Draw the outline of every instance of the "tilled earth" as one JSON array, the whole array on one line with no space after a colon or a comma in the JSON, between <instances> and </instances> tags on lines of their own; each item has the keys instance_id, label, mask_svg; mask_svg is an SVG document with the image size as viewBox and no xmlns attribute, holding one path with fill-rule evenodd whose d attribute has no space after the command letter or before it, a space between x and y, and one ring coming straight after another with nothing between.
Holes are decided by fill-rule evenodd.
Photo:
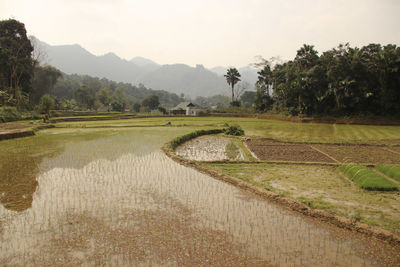
<instances>
[{"instance_id":1,"label":"tilled earth","mask_svg":"<svg viewBox=\"0 0 400 267\"><path fill-rule=\"evenodd\" d=\"M286 143L268 139L263 139L261 138L247 141L246 144L249 148L260 160L275 161L287 161L310 162L355 163L393 164L400 164L400 147L396 146L353 145L321 144Z\"/></svg>"}]
</instances>

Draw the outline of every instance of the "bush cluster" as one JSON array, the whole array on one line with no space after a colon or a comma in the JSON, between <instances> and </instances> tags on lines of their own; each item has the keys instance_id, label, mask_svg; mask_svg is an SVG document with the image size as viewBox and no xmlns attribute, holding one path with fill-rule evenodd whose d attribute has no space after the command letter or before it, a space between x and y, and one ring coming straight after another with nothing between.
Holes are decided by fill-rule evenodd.
<instances>
[{"instance_id":1,"label":"bush cluster","mask_svg":"<svg viewBox=\"0 0 400 267\"><path fill-rule=\"evenodd\" d=\"M346 176L350 179L359 187L366 190L377 191L395 191L399 190L397 185L364 166L360 166L349 164L339 166L339 170L346 174Z\"/></svg>"},{"instance_id":2,"label":"bush cluster","mask_svg":"<svg viewBox=\"0 0 400 267\"><path fill-rule=\"evenodd\" d=\"M244 135L244 130L238 125L233 125L229 126L224 130L226 135L240 136Z\"/></svg>"},{"instance_id":3,"label":"bush cluster","mask_svg":"<svg viewBox=\"0 0 400 267\"><path fill-rule=\"evenodd\" d=\"M1 108L0 106L0 123L3 122L7 122L14 121L22 119L22 116L20 112L14 107L5 107Z\"/></svg>"}]
</instances>

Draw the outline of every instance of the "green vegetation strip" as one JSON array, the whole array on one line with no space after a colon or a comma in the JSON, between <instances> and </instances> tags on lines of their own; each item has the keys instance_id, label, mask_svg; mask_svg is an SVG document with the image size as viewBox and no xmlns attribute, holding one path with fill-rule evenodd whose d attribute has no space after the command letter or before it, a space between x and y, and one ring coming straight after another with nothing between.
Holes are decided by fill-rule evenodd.
<instances>
[{"instance_id":1,"label":"green vegetation strip","mask_svg":"<svg viewBox=\"0 0 400 267\"><path fill-rule=\"evenodd\" d=\"M375 191L395 191L400 189L397 185L390 181L364 166L360 166L349 164L339 166L339 170L346 174L346 176L350 179L359 187L366 190Z\"/></svg>"},{"instance_id":2,"label":"green vegetation strip","mask_svg":"<svg viewBox=\"0 0 400 267\"><path fill-rule=\"evenodd\" d=\"M400 166L398 165L379 165L375 167L379 170L379 171L392 178L400 182Z\"/></svg>"}]
</instances>

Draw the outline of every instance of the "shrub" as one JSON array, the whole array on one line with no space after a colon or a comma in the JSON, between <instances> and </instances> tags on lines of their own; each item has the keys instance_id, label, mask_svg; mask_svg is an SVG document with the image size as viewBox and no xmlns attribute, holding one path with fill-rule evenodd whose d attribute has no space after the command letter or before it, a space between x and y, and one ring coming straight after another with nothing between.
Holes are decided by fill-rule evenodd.
<instances>
[{"instance_id":1,"label":"shrub","mask_svg":"<svg viewBox=\"0 0 400 267\"><path fill-rule=\"evenodd\" d=\"M339 166L339 170L346 174L347 177L351 180L359 187L366 190L377 191L394 191L399 190L398 186L392 182L383 177L369 169L363 166L353 165L349 164Z\"/></svg>"},{"instance_id":2,"label":"shrub","mask_svg":"<svg viewBox=\"0 0 400 267\"><path fill-rule=\"evenodd\" d=\"M375 167L381 172L394 179L398 181L400 181L400 166L398 165L379 165Z\"/></svg>"},{"instance_id":3,"label":"shrub","mask_svg":"<svg viewBox=\"0 0 400 267\"><path fill-rule=\"evenodd\" d=\"M201 110L203 111L199 111L198 116L207 116L211 113L210 112L209 110Z\"/></svg>"},{"instance_id":4,"label":"shrub","mask_svg":"<svg viewBox=\"0 0 400 267\"><path fill-rule=\"evenodd\" d=\"M240 136L244 135L244 130L238 125L233 125L229 126L229 127L225 129L225 132L227 135Z\"/></svg>"},{"instance_id":5,"label":"shrub","mask_svg":"<svg viewBox=\"0 0 400 267\"><path fill-rule=\"evenodd\" d=\"M39 110L40 112L46 114L48 117L50 114L50 109L53 109L55 105L55 101L53 97L48 94L44 94L40 99L39 104Z\"/></svg>"},{"instance_id":6,"label":"shrub","mask_svg":"<svg viewBox=\"0 0 400 267\"><path fill-rule=\"evenodd\" d=\"M216 134L224 132L224 130L222 129L213 129L209 130L200 130L181 136L176 138L171 141L169 145L172 150L175 150L176 148L177 147L185 142L195 138L199 136L212 134Z\"/></svg>"},{"instance_id":7,"label":"shrub","mask_svg":"<svg viewBox=\"0 0 400 267\"><path fill-rule=\"evenodd\" d=\"M22 116L20 112L14 107L0 107L0 122L7 122L14 121L22 119Z\"/></svg>"}]
</instances>

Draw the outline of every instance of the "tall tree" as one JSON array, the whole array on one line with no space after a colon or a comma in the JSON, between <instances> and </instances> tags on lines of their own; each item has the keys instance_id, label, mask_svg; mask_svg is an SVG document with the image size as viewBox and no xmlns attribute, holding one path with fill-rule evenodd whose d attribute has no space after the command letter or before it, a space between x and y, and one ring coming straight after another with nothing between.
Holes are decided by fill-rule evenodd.
<instances>
[{"instance_id":1,"label":"tall tree","mask_svg":"<svg viewBox=\"0 0 400 267\"><path fill-rule=\"evenodd\" d=\"M151 110L155 109L160 105L158 96L154 95L148 95L142 102L142 106L147 107Z\"/></svg>"},{"instance_id":2,"label":"tall tree","mask_svg":"<svg viewBox=\"0 0 400 267\"><path fill-rule=\"evenodd\" d=\"M232 104L233 104L235 100L234 93L234 87L237 82L241 81L240 79L241 75L240 74L236 68L230 68L227 70L227 74L224 75L225 79L226 77L227 82L232 88Z\"/></svg>"},{"instance_id":3,"label":"tall tree","mask_svg":"<svg viewBox=\"0 0 400 267\"><path fill-rule=\"evenodd\" d=\"M57 69L51 66L41 66L37 65L34 69L34 75L32 83L32 88L30 96L31 103L38 103L40 98L45 94L50 94L59 77L62 77L62 73Z\"/></svg>"},{"instance_id":4,"label":"tall tree","mask_svg":"<svg viewBox=\"0 0 400 267\"><path fill-rule=\"evenodd\" d=\"M88 109L92 109L94 105L95 99L95 97L94 90L85 85L83 85L76 91L75 92L76 99L77 99L79 104L82 106L86 107Z\"/></svg>"},{"instance_id":5,"label":"tall tree","mask_svg":"<svg viewBox=\"0 0 400 267\"><path fill-rule=\"evenodd\" d=\"M16 105L18 106L20 96L24 94L29 94L31 87L31 79L33 75L34 61L32 58L33 47L30 41L27 37L25 26L23 23L13 19L0 21L0 90L8 92L10 96L16 100Z\"/></svg>"},{"instance_id":6,"label":"tall tree","mask_svg":"<svg viewBox=\"0 0 400 267\"><path fill-rule=\"evenodd\" d=\"M108 107L112 99L111 96L111 90L108 88L102 88L97 92L96 97L103 105L103 106Z\"/></svg>"},{"instance_id":7,"label":"tall tree","mask_svg":"<svg viewBox=\"0 0 400 267\"><path fill-rule=\"evenodd\" d=\"M263 69L258 72L258 80L256 83L257 90L255 94L255 109L262 112L271 109L273 103L272 98L273 78L272 74L271 65L267 60L264 60L264 64Z\"/></svg>"}]
</instances>

